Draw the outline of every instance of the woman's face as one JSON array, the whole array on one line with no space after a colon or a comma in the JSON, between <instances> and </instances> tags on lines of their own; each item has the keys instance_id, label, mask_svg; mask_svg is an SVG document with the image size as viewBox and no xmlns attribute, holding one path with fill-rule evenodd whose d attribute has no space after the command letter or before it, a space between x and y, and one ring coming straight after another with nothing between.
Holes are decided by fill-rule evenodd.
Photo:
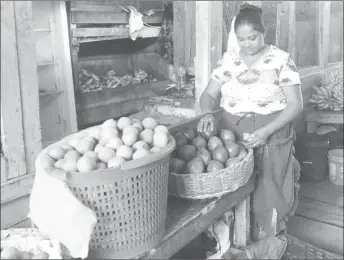
<instances>
[{"instance_id":1,"label":"woman's face","mask_svg":"<svg viewBox=\"0 0 344 260\"><path fill-rule=\"evenodd\" d=\"M264 40L264 34L258 31L254 30L252 26L248 24L243 24L237 27L236 34L237 40L241 50L243 52L247 55L252 56L258 53L264 46L265 45Z\"/></svg>"}]
</instances>

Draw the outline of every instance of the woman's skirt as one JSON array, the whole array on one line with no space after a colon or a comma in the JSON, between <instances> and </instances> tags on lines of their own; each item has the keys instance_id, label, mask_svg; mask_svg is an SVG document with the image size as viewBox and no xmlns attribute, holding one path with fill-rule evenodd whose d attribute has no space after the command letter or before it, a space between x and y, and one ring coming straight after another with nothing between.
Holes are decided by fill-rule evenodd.
<instances>
[{"instance_id":1,"label":"woman's skirt","mask_svg":"<svg viewBox=\"0 0 344 260\"><path fill-rule=\"evenodd\" d=\"M266 145L255 149L255 169L258 173L256 180L256 187L251 197L252 235L252 240L258 240L268 236L274 236L285 229L285 224L289 216L292 216L295 212L298 200L297 196L299 188L298 182L300 175L300 167L298 162L293 155L293 144L296 138L292 123L286 125L269 137ZM242 116L236 116L224 111L220 123L219 127L228 129L234 132L238 140L243 141L243 133L251 133L267 125L278 117L281 112L269 115L249 114Z\"/></svg>"}]
</instances>

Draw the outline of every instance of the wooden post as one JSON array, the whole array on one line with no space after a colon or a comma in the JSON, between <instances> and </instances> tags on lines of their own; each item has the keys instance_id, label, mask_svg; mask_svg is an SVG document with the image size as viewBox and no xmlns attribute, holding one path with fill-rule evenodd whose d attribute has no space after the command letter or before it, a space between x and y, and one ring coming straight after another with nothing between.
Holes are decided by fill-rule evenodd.
<instances>
[{"instance_id":1,"label":"wooden post","mask_svg":"<svg viewBox=\"0 0 344 260\"><path fill-rule=\"evenodd\" d=\"M74 32L76 28L76 26L75 24L71 24L71 36L72 34L71 45L72 63L73 76L74 82L74 86L75 92L76 94L79 90L78 69L78 64L79 46L78 38L74 37Z\"/></svg>"},{"instance_id":2,"label":"wooden post","mask_svg":"<svg viewBox=\"0 0 344 260\"><path fill-rule=\"evenodd\" d=\"M289 20L290 2L288 1L281 1L280 6L280 13L279 32L279 36L277 36L277 28L276 31L276 41L278 42L278 46L277 47L285 51L288 51L288 47L289 39L288 40L289 34Z\"/></svg>"},{"instance_id":3,"label":"wooden post","mask_svg":"<svg viewBox=\"0 0 344 260\"><path fill-rule=\"evenodd\" d=\"M65 62L60 63L59 65L61 72L63 83L65 86L65 90L66 98L61 99L62 101L62 105L61 109L63 114L64 122L65 129L64 130L66 135L76 132L78 129L76 112L75 101L75 90L74 86L78 83L77 62L76 65L76 77L77 83L72 84L74 83L73 74L73 68L71 59L70 40L69 28L67 16L66 3L62 1L55 1L55 7L57 20L61 37L60 37L59 41L61 44L61 48L58 49L59 53L59 57Z\"/></svg>"},{"instance_id":4,"label":"wooden post","mask_svg":"<svg viewBox=\"0 0 344 260\"><path fill-rule=\"evenodd\" d=\"M277 4L276 21L276 28L275 39L275 43L276 47L280 47L280 40L279 42L280 37L281 23L282 9L281 5L282 5L280 1Z\"/></svg>"},{"instance_id":5,"label":"wooden post","mask_svg":"<svg viewBox=\"0 0 344 260\"><path fill-rule=\"evenodd\" d=\"M195 54L195 46L196 48L195 39L195 9L196 1L174 1L173 4L174 19L173 26L173 33L174 41L173 45L174 49L174 66L175 72L178 68L180 63L187 67L192 67Z\"/></svg>"},{"instance_id":6,"label":"wooden post","mask_svg":"<svg viewBox=\"0 0 344 260\"><path fill-rule=\"evenodd\" d=\"M290 1L286 2L289 4L289 23L288 46L288 51L291 56L291 57L296 63L296 49L295 34L296 30L295 26L296 22L296 9L296 5L295 1Z\"/></svg>"},{"instance_id":7,"label":"wooden post","mask_svg":"<svg viewBox=\"0 0 344 260\"><path fill-rule=\"evenodd\" d=\"M203 91L207 85L210 78L211 72L215 67L218 60L221 59L222 51L222 9L223 1L196 1L196 17L195 21L196 25L196 46L195 69L195 86L196 90L195 93L196 113L200 114L199 100Z\"/></svg>"},{"instance_id":8,"label":"wooden post","mask_svg":"<svg viewBox=\"0 0 344 260\"><path fill-rule=\"evenodd\" d=\"M331 10L331 1L324 1L322 2L317 2L319 9L318 18L319 16L318 23L318 28L320 28L320 32L318 36L319 46L318 54L319 58L319 64L322 69L326 68L328 64L329 57L329 53L330 31L330 24L331 18L330 14Z\"/></svg>"},{"instance_id":9,"label":"wooden post","mask_svg":"<svg viewBox=\"0 0 344 260\"><path fill-rule=\"evenodd\" d=\"M235 208L235 215L234 234L235 238L234 239L234 243L236 247L243 247L247 246L250 242L250 197L247 197L242 203L237 205Z\"/></svg>"}]
</instances>

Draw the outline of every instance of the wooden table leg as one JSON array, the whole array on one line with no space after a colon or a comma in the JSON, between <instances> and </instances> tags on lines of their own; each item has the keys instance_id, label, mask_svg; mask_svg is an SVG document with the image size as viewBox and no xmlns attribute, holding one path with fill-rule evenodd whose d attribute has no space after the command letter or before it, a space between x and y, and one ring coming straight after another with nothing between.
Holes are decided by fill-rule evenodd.
<instances>
[{"instance_id":1,"label":"wooden table leg","mask_svg":"<svg viewBox=\"0 0 344 260\"><path fill-rule=\"evenodd\" d=\"M250 242L250 197L247 197L242 203L238 204L235 208L235 213L234 232L234 245L238 248L247 246Z\"/></svg>"}]
</instances>

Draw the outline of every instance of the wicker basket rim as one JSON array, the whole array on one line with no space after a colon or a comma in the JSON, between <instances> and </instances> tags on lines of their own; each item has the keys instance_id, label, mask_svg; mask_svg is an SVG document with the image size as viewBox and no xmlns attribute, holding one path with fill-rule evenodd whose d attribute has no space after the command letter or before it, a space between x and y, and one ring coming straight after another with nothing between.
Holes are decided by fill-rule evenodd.
<instances>
[{"instance_id":1,"label":"wicker basket rim","mask_svg":"<svg viewBox=\"0 0 344 260\"><path fill-rule=\"evenodd\" d=\"M242 164L247 162L250 157L253 153L253 151L252 149L248 149L248 152L245 158L238 163L232 166L222 169L218 171L204 173L200 173L196 174L198 178L199 177L206 177L210 174L218 173L221 174L223 172L227 171L227 170ZM177 176L182 178L186 178L186 176L190 176L190 174L180 174L173 172L170 173L170 175Z\"/></svg>"},{"instance_id":2,"label":"wicker basket rim","mask_svg":"<svg viewBox=\"0 0 344 260\"><path fill-rule=\"evenodd\" d=\"M107 174L110 169L113 172L117 171L120 172L129 170L148 165L165 157L171 153L175 149L176 143L174 137L170 135L168 140L168 144L160 151L156 153L150 154L142 158L125 162L119 167L101 170L93 171L90 173L97 172L97 174L103 174L101 173ZM88 131L93 128L99 127L99 125L93 126L82 130L82 131L77 132L65 137L62 139L48 146L41 151L37 157L36 162L36 168L41 166L39 164L39 160L42 155L46 154L49 149L58 145L60 145L69 141L73 138L80 138L85 137ZM55 167L49 167L44 170L48 173L52 173L58 171L63 174L77 175L81 174L78 172L68 172L64 170L53 168Z\"/></svg>"}]
</instances>

